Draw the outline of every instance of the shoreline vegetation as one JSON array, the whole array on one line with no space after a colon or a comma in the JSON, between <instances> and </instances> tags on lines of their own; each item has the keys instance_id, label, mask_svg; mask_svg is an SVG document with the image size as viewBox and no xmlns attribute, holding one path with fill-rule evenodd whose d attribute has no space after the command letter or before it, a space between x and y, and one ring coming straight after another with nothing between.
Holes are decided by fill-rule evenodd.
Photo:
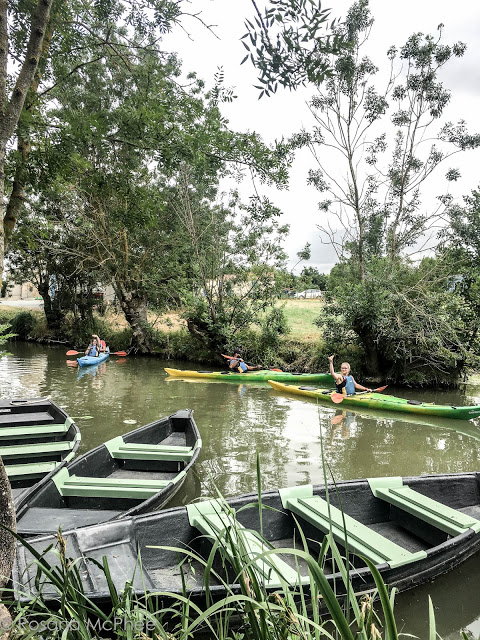
<instances>
[{"instance_id":1,"label":"shoreline vegetation","mask_svg":"<svg viewBox=\"0 0 480 640\"><path fill-rule=\"evenodd\" d=\"M255 364L260 364L266 368L278 367L286 371L296 371L306 373L328 371L328 346L324 342L322 329L315 323L325 302L319 299L287 299L278 301L277 309L283 310L285 325L281 331L265 337L261 326L255 325L238 332L237 346L246 361ZM79 332L72 318L68 317L57 332L48 330L43 309L22 309L13 305L4 305L0 306L0 324L7 325L7 331L16 334L14 339L36 342L40 344L64 345L68 347L83 350L92 333L101 335L113 351L121 349L128 351L132 342L132 332L122 312L108 306L104 313L94 313L94 324ZM207 350L189 331L181 309L161 313L152 310L148 312L149 336L153 347L150 353L137 354L147 357L158 357L167 360L181 360L194 362L217 369L225 368L224 360L219 355ZM347 358L358 376L373 384L382 382L402 384L401 382L383 377L367 376L362 367L362 353L355 344L346 347L341 345L336 356L337 362ZM455 387L467 383L480 384L480 373L472 370L467 378L447 379L442 382L436 379L431 386ZM425 382L417 384L409 381L409 386L428 386Z\"/></svg>"},{"instance_id":2,"label":"shoreline vegetation","mask_svg":"<svg viewBox=\"0 0 480 640\"><path fill-rule=\"evenodd\" d=\"M326 369L328 364L322 353L322 330L313 323L320 313L323 302L317 299L299 300L280 300L278 306L284 310L287 326L285 334L279 335L273 344L265 345L258 339L261 333L260 327L251 327L238 333L238 346L242 351L245 360L269 366L277 366L286 370L310 372ZM103 314L95 313L93 327L83 335L75 331L69 317L58 332L47 331L44 313L41 309L20 309L13 306L4 305L0 309L0 323L8 324L17 335L17 339L42 343L58 343L67 345L71 348L80 348L88 342L89 334L96 333L106 339L112 350L128 349L132 338L132 333L122 313L111 308ZM179 310L162 314L150 310L148 314L149 332L154 349L146 357L158 356L167 359L187 360L206 364L218 368L224 366L223 358L205 350L188 330L186 321Z\"/></svg>"}]
</instances>

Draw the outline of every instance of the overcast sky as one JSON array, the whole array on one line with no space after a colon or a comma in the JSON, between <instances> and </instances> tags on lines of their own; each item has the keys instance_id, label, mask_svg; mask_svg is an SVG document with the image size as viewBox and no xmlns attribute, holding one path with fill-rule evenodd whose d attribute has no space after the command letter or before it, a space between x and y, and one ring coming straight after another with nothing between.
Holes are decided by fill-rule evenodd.
<instances>
[{"instance_id":1,"label":"overcast sky","mask_svg":"<svg viewBox=\"0 0 480 640\"><path fill-rule=\"evenodd\" d=\"M252 0L192 0L188 7L191 12L201 11L201 17L206 23L214 25L217 38L191 20L183 22L190 33L190 38L178 29L166 41L168 49L177 51L183 61L184 71L194 70L211 86L217 67L222 66L225 73L225 85L234 87L238 98L231 104L222 105L222 110L233 129L241 131L256 130L268 142L310 126L311 122L305 102L315 93L311 86L292 93L281 89L273 98L258 99L258 92L252 84L258 84L254 68L249 62L239 66L246 52L239 39L245 33L244 20L253 16ZM467 43L467 51L464 57L450 62L443 71L441 79L452 92L452 99L445 113L445 120L457 121L464 118L471 132L480 132L480 3L469 0L404 0L400 3L389 0L370 0L370 8L375 21L366 52L380 68L385 62L387 49L392 45L401 46L412 33L419 32L436 34L439 23L445 24L443 42L450 44L459 40ZM284 212L284 221L292 227L286 244L291 266L297 262L296 254L308 241L313 246L310 263L326 273L336 260L333 251L321 243L316 225L320 221L317 205L320 194L306 184L306 174L314 162L306 151L299 154L292 167L290 184L288 192L264 191ZM462 176L449 191L459 199L480 184L480 149L457 156L430 178L429 186L422 201L431 210L435 195L445 192L443 176L447 168L454 166L460 169ZM333 17L343 17L353 2L327 0L322 6L331 8ZM245 184L243 192L250 192Z\"/></svg>"}]
</instances>

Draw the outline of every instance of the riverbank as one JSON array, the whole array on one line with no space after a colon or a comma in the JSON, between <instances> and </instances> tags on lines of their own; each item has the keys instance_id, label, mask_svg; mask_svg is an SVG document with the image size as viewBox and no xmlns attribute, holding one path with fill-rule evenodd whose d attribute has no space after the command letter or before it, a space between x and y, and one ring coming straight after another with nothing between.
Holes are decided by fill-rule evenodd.
<instances>
[{"instance_id":1,"label":"riverbank","mask_svg":"<svg viewBox=\"0 0 480 640\"><path fill-rule=\"evenodd\" d=\"M276 343L267 345L259 337L259 330L254 327L244 330L238 337L238 347L242 349L245 360L268 366L277 366L286 370L312 372L325 368L325 354L321 354L322 332L314 323L320 312L322 301L317 299L299 300L281 300L279 305L283 308L289 330L289 334L278 336ZM20 339L40 342L68 344L70 348L83 348L92 333L96 333L106 340L112 350L128 349L131 341L131 330L122 313L109 308L104 314L94 314L94 325L80 332L74 329L72 321L69 317L58 332L47 331L43 308L26 308L22 301L13 301L9 306L4 300L0 308L0 324L8 324ZM189 332L181 311L172 311L165 313L150 311L148 315L151 342L155 347L150 355L168 359L191 360L218 367L220 361L206 351Z\"/></svg>"}]
</instances>

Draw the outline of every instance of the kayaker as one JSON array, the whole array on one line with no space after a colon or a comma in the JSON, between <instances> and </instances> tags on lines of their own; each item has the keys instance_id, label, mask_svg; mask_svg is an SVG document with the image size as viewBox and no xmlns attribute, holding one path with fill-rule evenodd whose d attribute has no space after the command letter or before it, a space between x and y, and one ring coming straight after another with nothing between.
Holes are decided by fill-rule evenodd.
<instances>
[{"instance_id":1,"label":"kayaker","mask_svg":"<svg viewBox=\"0 0 480 640\"><path fill-rule=\"evenodd\" d=\"M334 377L336 385L336 391L344 395L354 395L356 390L370 392L373 390L357 383L350 372L351 369L349 363L345 362L341 363L341 373L335 373L333 365L334 355L328 356L330 374Z\"/></svg>"},{"instance_id":2,"label":"kayaker","mask_svg":"<svg viewBox=\"0 0 480 640\"><path fill-rule=\"evenodd\" d=\"M85 352L85 355L93 357L98 357L100 352L99 349L99 344L97 338L98 337L93 337L93 339L91 342L88 346Z\"/></svg>"},{"instance_id":3,"label":"kayaker","mask_svg":"<svg viewBox=\"0 0 480 640\"><path fill-rule=\"evenodd\" d=\"M92 336L94 339L95 337L97 341L98 349L99 353L105 353L106 349L106 343L103 339L102 341L97 334L93 334Z\"/></svg>"},{"instance_id":4,"label":"kayaker","mask_svg":"<svg viewBox=\"0 0 480 640\"><path fill-rule=\"evenodd\" d=\"M257 370L261 369L261 365L247 365L242 358L240 352L235 352L232 357L228 356L223 356L229 359L228 365L230 369L233 369L241 373L243 373L252 370Z\"/></svg>"}]
</instances>

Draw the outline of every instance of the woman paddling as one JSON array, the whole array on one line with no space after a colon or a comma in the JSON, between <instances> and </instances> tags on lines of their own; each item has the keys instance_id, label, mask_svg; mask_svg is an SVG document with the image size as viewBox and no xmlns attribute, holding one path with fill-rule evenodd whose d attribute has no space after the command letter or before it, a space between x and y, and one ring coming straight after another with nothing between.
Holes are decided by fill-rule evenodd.
<instances>
[{"instance_id":1,"label":"woman paddling","mask_svg":"<svg viewBox=\"0 0 480 640\"><path fill-rule=\"evenodd\" d=\"M335 380L337 394L338 393L345 395L354 395L356 390L370 392L373 390L357 383L350 372L350 364L344 361L341 365L341 373L335 373L333 365L334 355L328 356L330 373Z\"/></svg>"}]
</instances>

